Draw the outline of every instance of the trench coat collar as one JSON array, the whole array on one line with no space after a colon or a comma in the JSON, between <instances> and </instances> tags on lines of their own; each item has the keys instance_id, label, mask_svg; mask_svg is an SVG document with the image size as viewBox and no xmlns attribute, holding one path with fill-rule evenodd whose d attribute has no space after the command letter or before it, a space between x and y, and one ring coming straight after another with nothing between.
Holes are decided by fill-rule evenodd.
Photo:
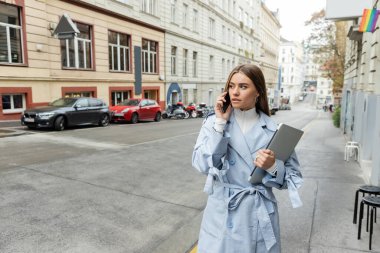
<instances>
[{"instance_id":1,"label":"trench coat collar","mask_svg":"<svg viewBox=\"0 0 380 253\"><path fill-rule=\"evenodd\" d=\"M229 142L232 148L236 150L238 154L242 157L249 167L253 170L253 159L252 154L258 151L257 150L265 148L269 141L271 136L264 130L267 129L274 132L277 127L273 120L272 120L263 112L259 111L259 119L255 126L254 126L244 135L239 126L235 117L234 113L232 113L229 123L228 130L229 134L231 137Z\"/></svg>"}]
</instances>

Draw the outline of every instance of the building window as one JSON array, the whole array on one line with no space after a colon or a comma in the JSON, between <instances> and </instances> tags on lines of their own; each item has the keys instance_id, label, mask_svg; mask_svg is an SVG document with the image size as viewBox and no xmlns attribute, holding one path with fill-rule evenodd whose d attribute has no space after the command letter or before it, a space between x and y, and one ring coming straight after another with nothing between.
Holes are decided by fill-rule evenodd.
<instances>
[{"instance_id":1,"label":"building window","mask_svg":"<svg viewBox=\"0 0 380 253\"><path fill-rule=\"evenodd\" d=\"M171 0L171 21L172 23L176 23L176 6L177 0Z\"/></svg>"},{"instance_id":2,"label":"building window","mask_svg":"<svg viewBox=\"0 0 380 253\"><path fill-rule=\"evenodd\" d=\"M109 48L109 69L113 71L130 71L130 35L114 32L110 31L108 32Z\"/></svg>"},{"instance_id":3,"label":"building window","mask_svg":"<svg viewBox=\"0 0 380 253\"><path fill-rule=\"evenodd\" d=\"M188 6L187 4L183 4L183 27L188 27Z\"/></svg>"},{"instance_id":4,"label":"building window","mask_svg":"<svg viewBox=\"0 0 380 253\"><path fill-rule=\"evenodd\" d=\"M222 78L225 78L226 74L226 63L224 58L222 58Z\"/></svg>"},{"instance_id":5,"label":"building window","mask_svg":"<svg viewBox=\"0 0 380 253\"><path fill-rule=\"evenodd\" d=\"M142 0L142 11L147 13L149 14L156 15L157 11L157 5L156 0Z\"/></svg>"},{"instance_id":6,"label":"building window","mask_svg":"<svg viewBox=\"0 0 380 253\"><path fill-rule=\"evenodd\" d=\"M93 92L89 91L84 91L86 92L66 92L64 96L64 97L68 98L66 97L93 97Z\"/></svg>"},{"instance_id":7,"label":"building window","mask_svg":"<svg viewBox=\"0 0 380 253\"><path fill-rule=\"evenodd\" d=\"M183 76L188 76L188 51L189 50L185 49L183 51Z\"/></svg>"},{"instance_id":8,"label":"building window","mask_svg":"<svg viewBox=\"0 0 380 253\"><path fill-rule=\"evenodd\" d=\"M87 69L92 69L92 30L91 26L79 23L75 23L80 32L80 34L72 39L67 39L61 40L61 50L62 54L61 56L63 68Z\"/></svg>"},{"instance_id":9,"label":"building window","mask_svg":"<svg viewBox=\"0 0 380 253\"><path fill-rule=\"evenodd\" d=\"M144 39L142 41L142 72L145 73L157 73L157 64L158 60L157 58L158 46L158 42L157 42Z\"/></svg>"},{"instance_id":10,"label":"building window","mask_svg":"<svg viewBox=\"0 0 380 253\"><path fill-rule=\"evenodd\" d=\"M188 89L183 89L183 94L182 101L185 105L189 103L188 98Z\"/></svg>"},{"instance_id":11,"label":"building window","mask_svg":"<svg viewBox=\"0 0 380 253\"><path fill-rule=\"evenodd\" d=\"M198 31L198 11L195 9L193 9L193 31L196 32Z\"/></svg>"},{"instance_id":12,"label":"building window","mask_svg":"<svg viewBox=\"0 0 380 253\"><path fill-rule=\"evenodd\" d=\"M113 106L117 105L121 103L125 100L130 98L131 96L131 91L113 91L111 94L111 105Z\"/></svg>"},{"instance_id":13,"label":"building window","mask_svg":"<svg viewBox=\"0 0 380 253\"><path fill-rule=\"evenodd\" d=\"M176 69L176 65L177 51L177 47L173 46L171 48L171 73L172 75L176 75L177 74Z\"/></svg>"},{"instance_id":14,"label":"building window","mask_svg":"<svg viewBox=\"0 0 380 253\"><path fill-rule=\"evenodd\" d=\"M193 54L193 77L197 77L197 52L194 51Z\"/></svg>"},{"instance_id":15,"label":"building window","mask_svg":"<svg viewBox=\"0 0 380 253\"><path fill-rule=\"evenodd\" d=\"M22 112L24 109L25 111L25 95L23 94L3 94L2 97L2 105L3 113L15 113Z\"/></svg>"},{"instance_id":16,"label":"building window","mask_svg":"<svg viewBox=\"0 0 380 253\"><path fill-rule=\"evenodd\" d=\"M23 63L23 42L21 22L21 8L10 5L1 3L0 4L0 63Z\"/></svg>"},{"instance_id":17,"label":"building window","mask_svg":"<svg viewBox=\"0 0 380 253\"><path fill-rule=\"evenodd\" d=\"M232 41L232 45L235 49L236 45L236 39L235 41L236 35L234 30L233 32Z\"/></svg>"},{"instance_id":18,"label":"building window","mask_svg":"<svg viewBox=\"0 0 380 253\"><path fill-rule=\"evenodd\" d=\"M240 6L238 9L238 20L242 22L243 20L243 10Z\"/></svg>"},{"instance_id":19,"label":"building window","mask_svg":"<svg viewBox=\"0 0 380 253\"><path fill-rule=\"evenodd\" d=\"M212 55L210 55L209 60L209 78L212 79L213 79L214 75L214 56Z\"/></svg>"},{"instance_id":20,"label":"building window","mask_svg":"<svg viewBox=\"0 0 380 253\"><path fill-rule=\"evenodd\" d=\"M226 42L226 30L225 32L226 29L224 25L222 25L222 35L221 33L222 37L222 41L221 41L224 45Z\"/></svg>"},{"instance_id":21,"label":"building window","mask_svg":"<svg viewBox=\"0 0 380 253\"><path fill-rule=\"evenodd\" d=\"M209 18L209 37L215 39L215 20L211 18Z\"/></svg>"}]
</instances>

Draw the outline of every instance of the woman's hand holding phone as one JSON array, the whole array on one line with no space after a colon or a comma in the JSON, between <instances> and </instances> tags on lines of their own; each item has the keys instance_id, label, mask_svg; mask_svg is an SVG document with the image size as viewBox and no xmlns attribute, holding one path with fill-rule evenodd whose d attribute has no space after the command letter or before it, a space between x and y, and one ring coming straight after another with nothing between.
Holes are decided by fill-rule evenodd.
<instances>
[{"instance_id":1,"label":"woman's hand holding phone","mask_svg":"<svg viewBox=\"0 0 380 253\"><path fill-rule=\"evenodd\" d=\"M219 96L218 96L215 107L215 111L216 117L224 119L227 121L229 120L232 110L232 108L228 92L224 92ZM223 108L226 108L224 111Z\"/></svg>"}]
</instances>

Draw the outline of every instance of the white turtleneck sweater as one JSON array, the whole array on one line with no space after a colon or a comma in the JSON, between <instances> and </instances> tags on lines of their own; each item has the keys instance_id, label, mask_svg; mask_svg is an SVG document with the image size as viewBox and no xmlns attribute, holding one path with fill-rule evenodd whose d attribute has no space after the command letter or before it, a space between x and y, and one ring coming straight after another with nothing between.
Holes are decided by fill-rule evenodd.
<instances>
[{"instance_id":1,"label":"white turtleneck sweater","mask_svg":"<svg viewBox=\"0 0 380 253\"><path fill-rule=\"evenodd\" d=\"M242 110L233 110L234 115L237 122L243 134L246 134L254 125L258 123L259 118L259 114L257 114L256 110L257 109L254 108L247 110L244 111ZM215 121L214 127L215 131L220 132L218 133L223 133L224 129L225 126L227 122L225 119L219 118L217 117ZM274 165L266 171L268 172L274 176L275 176L277 170L275 162Z\"/></svg>"}]
</instances>

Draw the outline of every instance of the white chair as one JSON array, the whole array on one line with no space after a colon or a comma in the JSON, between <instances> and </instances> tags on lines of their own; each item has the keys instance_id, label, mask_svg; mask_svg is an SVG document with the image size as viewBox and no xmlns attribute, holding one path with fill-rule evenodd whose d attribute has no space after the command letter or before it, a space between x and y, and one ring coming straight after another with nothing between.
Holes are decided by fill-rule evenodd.
<instances>
[{"instance_id":1,"label":"white chair","mask_svg":"<svg viewBox=\"0 0 380 253\"><path fill-rule=\"evenodd\" d=\"M345 150L345 161L349 161L349 158L354 156L354 159L357 161L359 158L359 144L358 142L350 141L346 143Z\"/></svg>"}]
</instances>

